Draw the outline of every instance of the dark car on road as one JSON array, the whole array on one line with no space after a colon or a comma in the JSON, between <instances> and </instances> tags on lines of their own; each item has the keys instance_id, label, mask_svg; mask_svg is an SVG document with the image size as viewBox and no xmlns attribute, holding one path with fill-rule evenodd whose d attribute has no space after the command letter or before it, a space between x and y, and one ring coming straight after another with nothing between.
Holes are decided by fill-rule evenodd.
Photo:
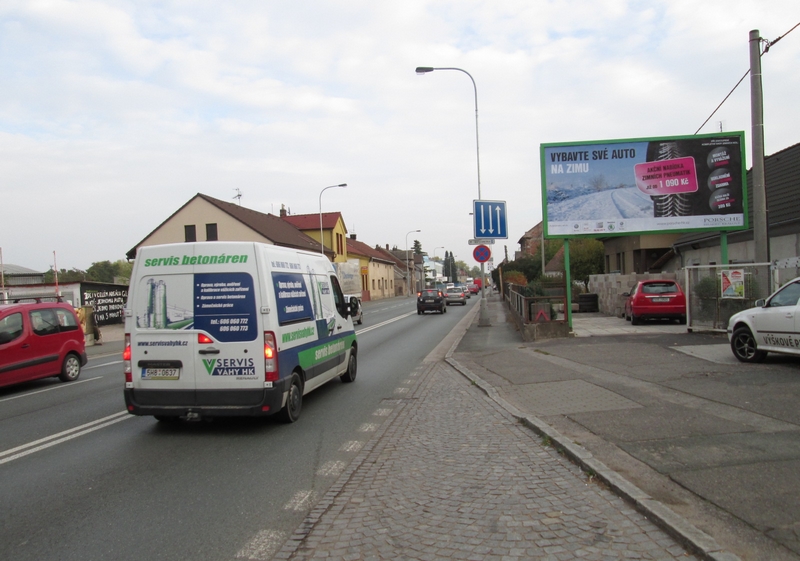
<instances>
[{"instance_id":1,"label":"dark car on road","mask_svg":"<svg viewBox=\"0 0 800 561\"><path fill-rule=\"evenodd\" d=\"M446 313L446 304L444 295L439 289L424 289L417 293L417 313L421 314L426 311L437 311L441 313Z\"/></svg>"}]
</instances>

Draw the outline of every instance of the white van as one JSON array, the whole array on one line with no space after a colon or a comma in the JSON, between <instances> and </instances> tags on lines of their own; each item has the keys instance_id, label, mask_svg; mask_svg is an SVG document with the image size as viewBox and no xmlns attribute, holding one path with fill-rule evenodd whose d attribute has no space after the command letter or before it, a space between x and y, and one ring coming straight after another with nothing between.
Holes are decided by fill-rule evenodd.
<instances>
[{"instance_id":1,"label":"white van","mask_svg":"<svg viewBox=\"0 0 800 561\"><path fill-rule=\"evenodd\" d=\"M332 264L324 255L253 242L199 242L140 247L134 265L125 313L124 393L127 410L134 415L152 415L161 421L235 415L270 415L278 412L288 422L296 421L301 411L302 396L337 376L344 382L354 382L357 371L357 343L352 319Z\"/></svg>"}]
</instances>

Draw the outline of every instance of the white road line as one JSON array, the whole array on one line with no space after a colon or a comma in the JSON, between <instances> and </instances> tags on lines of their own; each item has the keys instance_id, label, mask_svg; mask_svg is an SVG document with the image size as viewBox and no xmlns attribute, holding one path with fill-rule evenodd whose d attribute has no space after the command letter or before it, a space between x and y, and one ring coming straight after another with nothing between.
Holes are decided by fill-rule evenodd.
<instances>
[{"instance_id":1,"label":"white road line","mask_svg":"<svg viewBox=\"0 0 800 561\"><path fill-rule=\"evenodd\" d=\"M134 418L126 411L122 411L114 414L35 441L1 452L0 453L0 465L4 464L23 457L84 435L106 427L129 418Z\"/></svg>"},{"instance_id":2,"label":"white road line","mask_svg":"<svg viewBox=\"0 0 800 561\"><path fill-rule=\"evenodd\" d=\"M61 384L44 389L1 399L0 398L0 403L12 400L30 396L58 389L65 389L83 383L104 378L101 376L83 379L67 383Z\"/></svg>"},{"instance_id":3,"label":"white road line","mask_svg":"<svg viewBox=\"0 0 800 561\"><path fill-rule=\"evenodd\" d=\"M344 470L346 466L345 462L341 461L328 461L323 464L317 471L317 476L328 477L338 477Z\"/></svg>"},{"instance_id":4,"label":"white road line","mask_svg":"<svg viewBox=\"0 0 800 561\"><path fill-rule=\"evenodd\" d=\"M313 491L307 490L303 491L298 491L292 498L283 508L286 510L302 511L307 509L315 501L316 495Z\"/></svg>"},{"instance_id":5,"label":"white road line","mask_svg":"<svg viewBox=\"0 0 800 561\"><path fill-rule=\"evenodd\" d=\"M115 364L119 364L123 362L122 360L117 360L119 361L113 361L93 366L87 366L82 369L84 370L89 370L103 367Z\"/></svg>"},{"instance_id":6,"label":"white road line","mask_svg":"<svg viewBox=\"0 0 800 561\"><path fill-rule=\"evenodd\" d=\"M258 561L269 561L279 550L289 535L284 532L269 530L262 530L243 548L236 554L236 558Z\"/></svg>"},{"instance_id":7,"label":"white road line","mask_svg":"<svg viewBox=\"0 0 800 561\"><path fill-rule=\"evenodd\" d=\"M359 441L348 441L341 446L339 450L343 452L356 452L360 451L363 446L363 442Z\"/></svg>"},{"instance_id":8,"label":"white road line","mask_svg":"<svg viewBox=\"0 0 800 561\"><path fill-rule=\"evenodd\" d=\"M361 329L355 332L358 334L364 333L392 323L404 318L415 314L417 312L410 312L408 313L394 318L366 328Z\"/></svg>"}]
</instances>

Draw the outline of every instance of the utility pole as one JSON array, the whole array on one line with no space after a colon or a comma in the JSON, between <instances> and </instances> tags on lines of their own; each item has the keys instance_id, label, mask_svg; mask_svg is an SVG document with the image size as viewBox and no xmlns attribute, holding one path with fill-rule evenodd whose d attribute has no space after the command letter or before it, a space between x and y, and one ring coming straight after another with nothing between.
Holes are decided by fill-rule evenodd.
<instances>
[{"instance_id":1,"label":"utility pole","mask_svg":"<svg viewBox=\"0 0 800 561\"><path fill-rule=\"evenodd\" d=\"M751 30L749 36L750 50L751 106L752 166L753 217L751 217L754 237L754 259L756 263L766 263L770 261L770 253L768 231L768 216L766 195L764 161L764 138L763 105L761 61L761 38L758 30Z\"/></svg>"}]
</instances>

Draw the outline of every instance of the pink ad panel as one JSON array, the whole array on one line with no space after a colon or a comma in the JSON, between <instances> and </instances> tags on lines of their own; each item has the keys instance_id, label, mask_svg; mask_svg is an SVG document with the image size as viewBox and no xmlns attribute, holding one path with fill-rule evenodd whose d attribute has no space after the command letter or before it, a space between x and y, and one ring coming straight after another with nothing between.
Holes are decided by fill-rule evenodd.
<instances>
[{"instance_id":1,"label":"pink ad panel","mask_svg":"<svg viewBox=\"0 0 800 561\"><path fill-rule=\"evenodd\" d=\"M635 164L634 171L636 184L639 190L648 195L663 195L696 192L698 188L694 157L683 157L673 159Z\"/></svg>"}]
</instances>

